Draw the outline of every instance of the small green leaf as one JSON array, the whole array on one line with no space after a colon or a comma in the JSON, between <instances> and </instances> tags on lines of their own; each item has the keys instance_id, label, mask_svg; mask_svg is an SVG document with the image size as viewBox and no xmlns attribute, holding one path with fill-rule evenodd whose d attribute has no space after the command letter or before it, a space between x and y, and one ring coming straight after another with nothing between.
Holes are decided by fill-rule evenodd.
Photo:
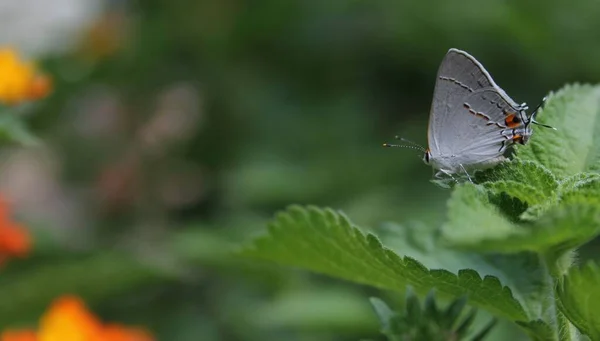
<instances>
[{"instance_id":1,"label":"small green leaf","mask_svg":"<svg viewBox=\"0 0 600 341\"><path fill-rule=\"evenodd\" d=\"M517 322L518 325L523 328L532 340L539 341L543 341L556 340L557 336L551 327L545 322L541 320L534 320L536 321L524 322Z\"/></svg>"},{"instance_id":2,"label":"small green leaf","mask_svg":"<svg viewBox=\"0 0 600 341\"><path fill-rule=\"evenodd\" d=\"M240 254L254 259L271 261L290 266L294 266L385 289L402 291L410 284L418 293L425 294L431 289L437 288L437 292L453 299L467 295L470 303L512 320L527 320L527 315L519 302L514 298L510 289L502 285L496 277L490 276L481 277L475 270L463 269L454 274L445 270L429 270L417 261L408 257L403 257L384 247L374 235L370 234L365 235L342 215L329 210L323 210L312 207L308 209L295 206L282 213L269 225L269 234L255 240L253 244L241 250Z\"/></svg>"},{"instance_id":3,"label":"small green leaf","mask_svg":"<svg viewBox=\"0 0 600 341\"><path fill-rule=\"evenodd\" d=\"M439 315L438 309L435 298L435 292L436 291L432 290L427 294L425 301L424 308L425 314L427 318L435 320L439 320L440 316Z\"/></svg>"},{"instance_id":4,"label":"small green leaf","mask_svg":"<svg viewBox=\"0 0 600 341\"><path fill-rule=\"evenodd\" d=\"M538 162L560 178L571 176L580 172L597 171L600 167L600 86L582 85L567 85L556 93L551 93L544 107L536 117L539 121L557 128L558 130L547 129L539 127L536 128L533 136L527 145L518 147L516 152L519 159Z\"/></svg>"},{"instance_id":5,"label":"small green leaf","mask_svg":"<svg viewBox=\"0 0 600 341\"><path fill-rule=\"evenodd\" d=\"M456 335L460 337L464 337L468 332L476 316L477 309L473 308L467 313L467 314L466 318L461 322L460 323L456 329Z\"/></svg>"},{"instance_id":6,"label":"small green leaf","mask_svg":"<svg viewBox=\"0 0 600 341\"><path fill-rule=\"evenodd\" d=\"M454 321L458 320L461 315L463 310L467 304L467 297L460 297L452 302L446 309L444 313L444 320L449 321ZM447 327L451 327L453 326L449 326Z\"/></svg>"},{"instance_id":7,"label":"small green leaf","mask_svg":"<svg viewBox=\"0 0 600 341\"><path fill-rule=\"evenodd\" d=\"M581 332L589 337L593 340L600 340L600 270L596 264L590 262L579 268L571 268L568 273L559 284L556 290L558 298L558 307L562 312Z\"/></svg>"},{"instance_id":8,"label":"small green leaf","mask_svg":"<svg viewBox=\"0 0 600 341\"><path fill-rule=\"evenodd\" d=\"M444 240L454 245L476 245L485 240L502 240L511 236L526 233L506 219L495 206L490 203L488 198L488 194L482 186L467 183L457 187L453 192L448 204L448 222L442 226L442 233Z\"/></svg>"},{"instance_id":9,"label":"small green leaf","mask_svg":"<svg viewBox=\"0 0 600 341\"><path fill-rule=\"evenodd\" d=\"M422 312L420 303L418 298L412 291L409 286L406 291L406 316L410 316L411 320L416 322L420 322L420 320L423 316L423 312Z\"/></svg>"},{"instance_id":10,"label":"small green leaf","mask_svg":"<svg viewBox=\"0 0 600 341\"><path fill-rule=\"evenodd\" d=\"M397 315L394 311L392 311L384 301L380 299L375 297L370 297L370 301L379 319L382 326L381 330L384 333L391 331L390 322L393 317Z\"/></svg>"},{"instance_id":11,"label":"small green leaf","mask_svg":"<svg viewBox=\"0 0 600 341\"><path fill-rule=\"evenodd\" d=\"M381 317L382 323L381 332L391 340L414 340L431 341L464 340L471 331L474 325L477 309L472 307L467 313L463 314L467 301L467 297L462 297L450 303L445 310L437 310L433 290L428 293L426 305L422 309L419 300L412 291L408 289L405 308L402 313L397 313L391 310L383 301L376 299L371 299L377 313ZM496 322L493 318L491 323L487 323L471 340L481 340L491 329ZM420 314L425 311L430 313Z\"/></svg>"},{"instance_id":12,"label":"small green leaf","mask_svg":"<svg viewBox=\"0 0 600 341\"><path fill-rule=\"evenodd\" d=\"M498 320L496 319L492 319L486 326L471 339L471 341L482 341L489 333L496 324L497 324Z\"/></svg>"}]
</instances>

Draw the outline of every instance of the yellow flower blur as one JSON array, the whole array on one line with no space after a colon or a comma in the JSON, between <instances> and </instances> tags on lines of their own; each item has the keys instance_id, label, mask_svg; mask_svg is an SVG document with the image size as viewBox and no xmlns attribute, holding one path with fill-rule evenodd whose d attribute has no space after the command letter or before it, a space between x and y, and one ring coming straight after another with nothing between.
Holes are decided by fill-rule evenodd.
<instances>
[{"instance_id":1,"label":"yellow flower blur","mask_svg":"<svg viewBox=\"0 0 600 341\"><path fill-rule=\"evenodd\" d=\"M78 297L72 296L63 296L54 301L50 308L42 317L37 332L32 330L10 330L3 332L0 336L0 341L154 341L154 338L145 329L127 327L115 324L105 324L87 309L84 303Z\"/></svg>"},{"instance_id":2,"label":"yellow flower blur","mask_svg":"<svg viewBox=\"0 0 600 341\"><path fill-rule=\"evenodd\" d=\"M7 105L15 105L27 101L40 99L48 95L51 90L51 81L47 76L37 72L36 68L32 63L22 61L19 56L14 50L7 48L0 48L0 103Z\"/></svg>"}]
</instances>

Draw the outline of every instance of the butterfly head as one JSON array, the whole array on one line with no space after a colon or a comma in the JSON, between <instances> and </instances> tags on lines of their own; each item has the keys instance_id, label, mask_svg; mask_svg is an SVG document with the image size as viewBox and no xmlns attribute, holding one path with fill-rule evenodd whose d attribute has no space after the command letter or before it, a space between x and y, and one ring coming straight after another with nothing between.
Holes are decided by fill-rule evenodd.
<instances>
[{"instance_id":1,"label":"butterfly head","mask_svg":"<svg viewBox=\"0 0 600 341\"><path fill-rule=\"evenodd\" d=\"M431 159L432 158L431 153L428 147L424 152L423 160L425 164L430 165Z\"/></svg>"}]
</instances>

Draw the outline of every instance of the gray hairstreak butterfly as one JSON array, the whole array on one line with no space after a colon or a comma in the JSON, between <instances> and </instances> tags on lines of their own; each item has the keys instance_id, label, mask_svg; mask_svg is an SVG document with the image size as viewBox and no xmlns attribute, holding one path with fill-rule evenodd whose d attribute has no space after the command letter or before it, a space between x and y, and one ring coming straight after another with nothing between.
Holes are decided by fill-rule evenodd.
<instances>
[{"instance_id":1,"label":"gray hairstreak butterfly","mask_svg":"<svg viewBox=\"0 0 600 341\"><path fill-rule=\"evenodd\" d=\"M404 147L420 149L424 152L424 162L434 168L436 178L450 177L454 180L454 175L465 174L470 181L469 171L492 167L505 160L504 154L508 147L516 143L526 144L533 133L531 126L532 123L551 128L535 121L535 116L544 101L529 116L525 113L528 108L526 104L518 104L513 100L495 83L490 75L478 61L466 52L456 49L449 49L438 70L428 128L428 148L424 149L415 143L402 139L412 145L399 145L383 144L389 147Z\"/></svg>"}]
</instances>

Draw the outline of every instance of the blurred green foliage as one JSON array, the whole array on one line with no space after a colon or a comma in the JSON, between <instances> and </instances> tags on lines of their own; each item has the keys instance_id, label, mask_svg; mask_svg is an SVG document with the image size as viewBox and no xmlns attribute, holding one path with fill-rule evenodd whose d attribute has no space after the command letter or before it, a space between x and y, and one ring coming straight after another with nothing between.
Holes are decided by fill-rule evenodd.
<instances>
[{"instance_id":1,"label":"blurred green foliage","mask_svg":"<svg viewBox=\"0 0 600 341\"><path fill-rule=\"evenodd\" d=\"M600 7L592 0L575 2L547 1L357 1L353 0L173 1L107 1L106 17L118 18L99 28L108 40L118 32L117 48L108 54L80 52L97 41L85 37L78 50L40 60L45 70L55 77L55 93L25 118L43 145L28 149L51 159L52 194L31 193L47 208L46 215L32 214L24 207L15 207L37 236L38 245L28 261L12 261L0 277L0 325L16 326L34 323L50 300L61 292L80 294L104 319L146 325L162 340L353 340L377 335L378 325L366 299L374 290L304 273L246 263L226 256L230 246L258 232L273 212L291 203L325 205L341 209L359 225L382 232L385 221L441 226L449 193L430 184L431 172L412 150L387 150L379 146L398 134L424 145L429 108L438 64L450 46L465 50L477 57L512 98L537 104L542 95L568 81L597 81L600 77ZM489 339L519 339L513 327L499 323ZM430 256L437 250L424 248Z\"/></svg>"}]
</instances>

